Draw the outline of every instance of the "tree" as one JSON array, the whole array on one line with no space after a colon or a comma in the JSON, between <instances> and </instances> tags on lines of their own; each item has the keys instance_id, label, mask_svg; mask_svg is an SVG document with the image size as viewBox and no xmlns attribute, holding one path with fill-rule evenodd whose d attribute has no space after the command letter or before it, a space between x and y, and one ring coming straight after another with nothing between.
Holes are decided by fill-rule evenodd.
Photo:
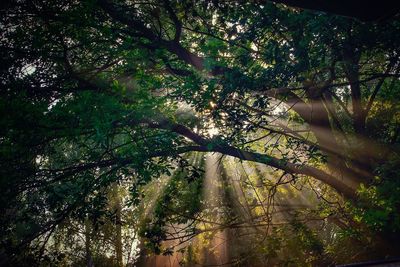
<instances>
[{"instance_id":1,"label":"tree","mask_svg":"<svg viewBox=\"0 0 400 267\"><path fill-rule=\"evenodd\" d=\"M180 155L189 152L216 152L243 160L261 163L294 177L309 177L335 191L335 199L349 202L359 214L358 228L374 226L379 218L365 216L374 211L386 209L387 226L376 229L386 241L398 234L398 199L390 196L400 188L395 170L399 163L398 146L399 39L396 34L399 29L397 17L380 24L365 23L332 15L294 9L281 4L266 3L262 5L200 1L175 2L171 1L128 2L107 0L74 2L75 1L21 1L2 8L1 54L3 59L1 73L1 168L2 207L1 232L4 258L15 257L41 236L52 231L68 217L85 218L89 205L95 211L105 210L101 191L121 180L132 179L131 191L134 202L139 200L140 187L176 166L186 167L193 177L198 171L181 159ZM380 200L386 201L384 207L378 205Z\"/></svg>"},{"instance_id":2,"label":"tree","mask_svg":"<svg viewBox=\"0 0 400 267\"><path fill-rule=\"evenodd\" d=\"M328 3L321 1L308 1L285 0L281 1L274 1L278 3L283 3L287 5L292 6L304 8L313 10L317 10L340 15L356 18L362 21L374 21L387 19L394 15L399 11L397 6L393 3L389 1L381 2L382 3L375 2L371 2L366 5L361 1L355 0L344 3Z\"/></svg>"}]
</instances>

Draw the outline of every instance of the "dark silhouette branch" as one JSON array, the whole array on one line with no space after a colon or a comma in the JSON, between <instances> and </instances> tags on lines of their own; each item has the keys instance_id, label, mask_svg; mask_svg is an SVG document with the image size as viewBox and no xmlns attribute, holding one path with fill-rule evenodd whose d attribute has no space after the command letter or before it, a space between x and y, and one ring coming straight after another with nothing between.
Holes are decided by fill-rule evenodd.
<instances>
[{"instance_id":1,"label":"dark silhouette branch","mask_svg":"<svg viewBox=\"0 0 400 267\"><path fill-rule=\"evenodd\" d=\"M222 154L231 156L243 160L256 162L265 164L292 174L299 174L312 177L334 188L338 193L349 199L356 199L356 195L355 191L333 176L323 171L311 166L291 163L268 155L242 150L221 142L215 142L216 139L207 139L195 133L188 128L186 126L170 122L167 120L162 120L158 122L153 121L148 125L154 128L169 130L181 135L191 140L200 146L201 150L207 148L207 152L218 152Z\"/></svg>"}]
</instances>

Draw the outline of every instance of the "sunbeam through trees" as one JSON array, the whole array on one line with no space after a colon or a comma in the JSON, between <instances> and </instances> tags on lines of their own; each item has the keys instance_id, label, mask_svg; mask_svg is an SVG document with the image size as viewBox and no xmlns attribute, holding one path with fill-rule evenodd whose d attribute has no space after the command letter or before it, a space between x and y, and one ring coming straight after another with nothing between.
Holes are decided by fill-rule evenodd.
<instances>
[{"instance_id":1,"label":"sunbeam through trees","mask_svg":"<svg viewBox=\"0 0 400 267\"><path fill-rule=\"evenodd\" d=\"M119 0L16 0L0 3L0 34L0 266L85 266L89 267L166 266L334 266L340 264L400 259L400 56L400 23L397 6L384 1L380 4L350 0L345 4L316 1L177 1L169 0L141 1Z\"/></svg>"}]
</instances>

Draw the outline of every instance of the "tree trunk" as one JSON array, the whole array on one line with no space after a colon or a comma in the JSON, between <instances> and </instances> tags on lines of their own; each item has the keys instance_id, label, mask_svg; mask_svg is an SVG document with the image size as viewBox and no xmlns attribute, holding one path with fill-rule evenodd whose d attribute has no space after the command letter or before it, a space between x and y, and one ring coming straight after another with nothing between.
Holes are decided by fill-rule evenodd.
<instances>
[{"instance_id":1,"label":"tree trunk","mask_svg":"<svg viewBox=\"0 0 400 267\"><path fill-rule=\"evenodd\" d=\"M122 212L121 199L119 193L118 183L114 183L113 187L113 191L115 200L115 210L116 214L115 221L116 230L115 243L115 248L117 265L118 267L122 267L123 265L123 260L122 239Z\"/></svg>"},{"instance_id":2,"label":"tree trunk","mask_svg":"<svg viewBox=\"0 0 400 267\"><path fill-rule=\"evenodd\" d=\"M85 245L86 259L86 263L87 267L94 267L93 261L91 253L91 224L89 219L87 217L85 220Z\"/></svg>"},{"instance_id":3,"label":"tree trunk","mask_svg":"<svg viewBox=\"0 0 400 267\"><path fill-rule=\"evenodd\" d=\"M122 232L121 209L121 205L118 198L118 200L116 212L116 238L115 247L116 251L117 265L120 267L124 266L123 265L122 243Z\"/></svg>"}]
</instances>

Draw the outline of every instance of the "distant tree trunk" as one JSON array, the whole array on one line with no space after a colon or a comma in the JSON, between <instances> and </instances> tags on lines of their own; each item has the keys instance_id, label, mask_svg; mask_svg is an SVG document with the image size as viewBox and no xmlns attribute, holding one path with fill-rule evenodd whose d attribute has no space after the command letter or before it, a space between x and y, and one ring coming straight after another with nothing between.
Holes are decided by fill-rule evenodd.
<instances>
[{"instance_id":1,"label":"distant tree trunk","mask_svg":"<svg viewBox=\"0 0 400 267\"><path fill-rule=\"evenodd\" d=\"M88 218L86 218L85 221L85 247L86 261L87 267L94 267L93 261L91 253L91 226L90 222Z\"/></svg>"},{"instance_id":2,"label":"distant tree trunk","mask_svg":"<svg viewBox=\"0 0 400 267\"><path fill-rule=\"evenodd\" d=\"M116 212L116 238L115 247L116 251L117 265L120 267L124 266L123 265L122 243L122 231L121 227L122 223L121 218L121 205L119 199L118 200Z\"/></svg>"},{"instance_id":3,"label":"distant tree trunk","mask_svg":"<svg viewBox=\"0 0 400 267\"><path fill-rule=\"evenodd\" d=\"M116 221L115 220L116 228L115 247L117 264L118 267L122 267L123 265L122 241L122 220L121 215L122 209L120 196L118 190L118 184L115 183L114 186L113 190L115 195L115 201Z\"/></svg>"}]
</instances>

